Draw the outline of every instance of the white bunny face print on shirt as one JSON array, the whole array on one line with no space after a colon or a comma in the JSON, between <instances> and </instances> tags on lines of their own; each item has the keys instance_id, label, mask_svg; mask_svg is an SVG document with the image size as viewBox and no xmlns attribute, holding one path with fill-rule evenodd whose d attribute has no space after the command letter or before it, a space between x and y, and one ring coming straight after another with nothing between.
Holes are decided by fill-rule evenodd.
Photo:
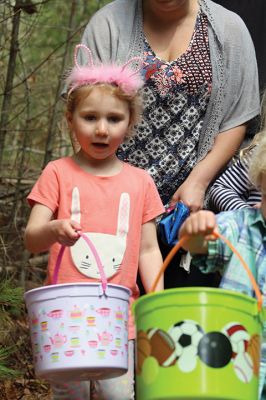
<instances>
[{"instance_id":1,"label":"white bunny face print on shirt","mask_svg":"<svg viewBox=\"0 0 266 400\"><path fill-rule=\"evenodd\" d=\"M116 235L102 233L88 232L84 233L90 240L93 244L100 258L106 277L109 278L115 275L118 271L121 265L125 253L129 223L130 202L129 193L122 193L120 197ZM96 260L90 248L84 239L81 237L70 249L72 260L79 272L88 277L99 279L100 275ZM76 186L72 192L71 219L80 223L81 215L79 194L79 190Z\"/></svg>"}]
</instances>

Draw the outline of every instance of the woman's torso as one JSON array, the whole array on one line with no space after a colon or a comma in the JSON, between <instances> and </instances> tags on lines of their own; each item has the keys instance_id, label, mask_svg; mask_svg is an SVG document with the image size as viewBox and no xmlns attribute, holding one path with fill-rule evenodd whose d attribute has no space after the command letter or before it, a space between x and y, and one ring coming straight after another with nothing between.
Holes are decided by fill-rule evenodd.
<instances>
[{"instance_id":1,"label":"woman's torso","mask_svg":"<svg viewBox=\"0 0 266 400\"><path fill-rule=\"evenodd\" d=\"M136 135L123 145L119 151L119 157L148 170L155 181L164 204L168 202L175 191L187 177L197 160L197 149L204 117L210 96L212 81L212 73L208 37L208 23L207 18L203 13L199 12L191 39L185 52L176 59L170 62L160 59L154 52L145 36L143 34L144 50L144 66L142 72L146 84L143 90L144 100L144 110L141 123L136 128Z\"/></svg>"}]
</instances>

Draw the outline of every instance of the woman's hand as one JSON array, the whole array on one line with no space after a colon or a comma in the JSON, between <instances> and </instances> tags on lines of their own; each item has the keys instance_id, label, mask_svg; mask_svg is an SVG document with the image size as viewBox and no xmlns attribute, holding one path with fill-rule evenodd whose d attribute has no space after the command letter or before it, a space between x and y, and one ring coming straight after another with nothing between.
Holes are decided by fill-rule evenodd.
<instances>
[{"instance_id":1,"label":"woman's hand","mask_svg":"<svg viewBox=\"0 0 266 400\"><path fill-rule=\"evenodd\" d=\"M241 125L220 133L216 137L212 148L204 158L195 165L190 174L184 182L178 189L173 196L171 204L175 204L178 201L183 201L185 205L189 207L191 212L194 212L202 209L204 200L205 193L209 185L215 178L221 169L225 166L235 153L244 138L246 129L246 125Z\"/></svg>"},{"instance_id":2,"label":"woman's hand","mask_svg":"<svg viewBox=\"0 0 266 400\"><path fill-rule=\"evenodd\" d=\"M77 231L81 230L81 229L80 225L76 222L72 220L66 219L61 219L59 220L54 220L50 222L50 225L52 233L56 242L60 243L61 245L68 246L73 246L79 238L80 237Z\"/></svg>"},{"instance_id":3,"label":"woman's hand","mask_svg":"<svg viewBox=\"0 0 266 400\"><path fill-rule=\"evenodd\" d=\"M190 210L190 212L195 212L203 208L203 205L206 187L198 182L192 182L188 177L185 181L177 190L173 196L171 200L170 205L174 205L175 204L179 201L183 202Z\"/></svg>"}]
</instances>

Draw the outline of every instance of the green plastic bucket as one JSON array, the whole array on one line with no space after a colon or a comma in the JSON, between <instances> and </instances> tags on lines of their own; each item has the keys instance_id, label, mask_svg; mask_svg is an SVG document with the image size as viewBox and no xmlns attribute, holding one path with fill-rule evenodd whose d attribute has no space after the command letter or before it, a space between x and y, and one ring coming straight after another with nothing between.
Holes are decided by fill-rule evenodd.
<instances>
[{"instance_id":1,"label":"green plastic bucket","mask_svg":"<svg viewBox=\"0 0 266 400\"><path fill-rule=\"evenodd\" d=\"M136 372L136 386L137 400L154 400L187 399L258 400L258 390L260 351L260 339L263 325L261 308L257 300L242 294L226 290L202 287L168 289L161 292L147 294L136 301L133 306L137 331Z\"/></svg>"}]
</instances>

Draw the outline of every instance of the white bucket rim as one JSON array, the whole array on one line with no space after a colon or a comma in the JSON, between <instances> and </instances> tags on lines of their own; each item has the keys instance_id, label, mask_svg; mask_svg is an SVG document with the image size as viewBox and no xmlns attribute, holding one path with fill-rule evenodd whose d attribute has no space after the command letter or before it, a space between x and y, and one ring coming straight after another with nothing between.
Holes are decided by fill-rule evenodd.
<instances>
[{"instance_id":1,"label":"white bucket rim","mask_svg":"<svg viewBox=\"0 0 266 400\"><path fill-rule=\"evenodd\" d=\"M80 287L84 286L97 287L101 287L103 283L99 282L73 282L71 283L65 283L61 284L47 285L32 289L29 290L24 293L24 298L28 297L27 296L38 292L38 293L53 289L57 289L80 286ZM128 288L122 285L115 284L111 283L107 283L107 288L110 288L124 290L128 295L129 297L132 293L132 291Z\"/></svg>"}]
</instances>

